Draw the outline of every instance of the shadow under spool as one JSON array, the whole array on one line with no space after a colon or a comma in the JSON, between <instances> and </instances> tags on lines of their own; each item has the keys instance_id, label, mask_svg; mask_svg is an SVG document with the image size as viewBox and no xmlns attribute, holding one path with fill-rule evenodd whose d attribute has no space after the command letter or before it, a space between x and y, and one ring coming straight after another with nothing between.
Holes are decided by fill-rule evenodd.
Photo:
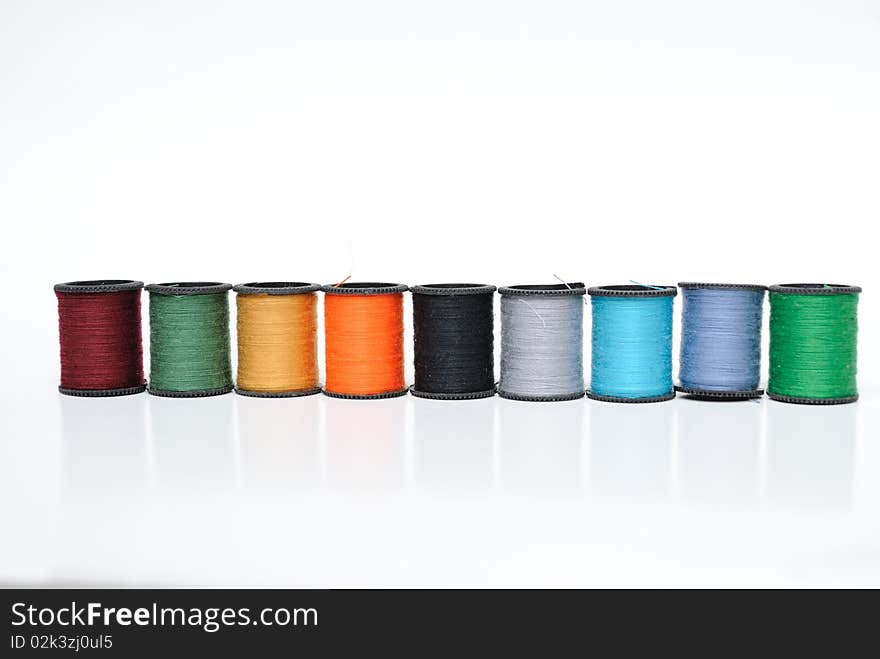
<instances>
[{"instance_id":1,"label":"shadow under spool","mask_svg":"<svg viewBox=\"0 0 880 659\"><path fill-rule=\"evenodd\" d=\"M56 284L54 290L58 299L59 319L59 340L61 351L61 381L59 392L66 395L82 397L109 397L142 393L146 388L143 370L143 360L140 292L144 285L142 281L106 279L74 281ZM83 306L81 323L74 320L72 315L78 302L85 304L87 297L92 305L99 302L95 296L108 301L120 296L131 297L129 305L122 299L114 319L107 319L103 327L86 327L85 323L95 323L97 314ZM100 377L83 375L81 371L99 362L103 362L109 372ZM105 388L81 388L73 386L78 380L93 381L102 379L109 385Z\"/></svg>"},{"instance_id":2,"label":"shadow under spool","mask_svg":"<svg viewBox=\"0 0 880 659\"><path fill-rule=\"evenodd\" d=\"M179 298L195 296L222 295L221 310L225 307L225 325L221 323L215 336L203 336L203 346L199 357L204 363L214 359L219 363L220 367L216 386L191 389L176 389L158 388L154 387L154 376L152 372L147 390L150 394L163 397L185 398L217 396L233 391L230 353L228 303L228 291L232 289L232 284L216 282L171 282L167 283L146 285L146 289L151 295L150 315L151 323L151 370L155 369L155 347L175 338L169 335L172 331L158 316L154 304L154 296ZM194 317L190 328L200 328L202 319ZM212 355L207 354L212 348L223 354ZM181 368L180 364L176 364L174 368Z\"/></svg>"},{"instance_id":3,"label":"shadow under spool","mask_svg":"<svg viewBox=\"0 0 880 659\"><path fill-rule=\"evenodd\" d=\"M316 284L304 282L253 282L237 285L232 290L237 294L239 303L241 296L263 295L283 297L305 295L314 295L322 288L320 284ZM235 393L245 396L267 398L274 398L297 397L321 393L321 386L317 385L310 388L285 391L267 391L243 389L239 385L234 388ZM242 354L241 327L242 315L239 310L238 321L239 377L241 372ZM312 366L317 380L317 348L315 344L312 357L315 362ZM289 358L289 355L275 355L276 359L282 359ZM316 336L314 340L316 344Z\"/></svg>"},{"instance_id":4,"label":"shadow under spool","mask_svg":"<svg viewBox=\"0 0 880 659\"><path fill-rule=\"evenodd\" d=\"M583 378L583 306L581 297L586 293L585 285L581 282L560 284L532 284L501 287L498 291L502 297L502 352L501 377L496 391L500 397L513 400L532 402L554 402L578 399L584 397ZM534 394L505 390L505 367L508 355L505 353L513 348L512 344L507 339L508 328L504 325L511 320L504 318L505 298L520 298L527 304L529 298L554 298L574 296L579 297L580 329L578 335L570 337L573 343L570 347L571 360L581 360L580 373L580 384L572 391L549 394ZM560 331L560 327L544 328L550 334ZM548 336L543 336L540 341L553 340Z\"/></svg>"},{"instance_id":5,"label":"shadow under spool","mask_svg":"<svg viewBox=\"0 0 880 659\"><path fill-rule=\"evenodd\" d=\"M415 383L410 389L410 393L417 397L440 400L460 400L492 397L495 393L493 342L493 299L496 287L491 285L456 283L422 285L411 287L413 306Z\"/></svg>"},{"instance_id":6,"label":"shadow under spool","mask_svg":"<svg viewBox=\"0 0 880 659\"><path fill-rule=\"evenodd\" d=\"M402 294L409 289L408 285L382 282L350 282L338 285L324 285L321 290L325 293L324 311L325 321L325 349L326 381L322 392L329 397L349 399L376 399L391 398L405 395L409 391L404 379L403 348L403 303ZM374 327L347 327L348 323L360 321L350 316L346 319L341 317L352 310L345 307L348 298L378 298L395 295L394 316L399 316L399 326L379 329ZM336 361L350 361L349 368L366 373L374 372L383 367L392 367L400 377L394 377L395 383L389 390L383 390L381 385L376 384L377 391L364 392L342 391L331 389L337 379L351 378L351 372L345 375L336 372L341 366ZM352 336L344 337L342 331L365 331L365 336L358 337L356 346ZM397 318L387 318L388 323L397 323ZM378 354L383 347L389 354ZM376 304L376 314L381 313L380 306ZM383 363L394 360L393 364ZM344 355L340 360L336 355Z\"/></svg>"},{"instance_id":7,"label":"shadow under spool","mask_svg":"<svg viewBox=\"0 0 880 659\"><path fill-rule=\"evenodd\" d=\"M675 385L674 390L693 398L703 400L744 400L763 397L765 391L761 388L723 391L689 387L682 385ZM722 291L757 291L763 292L767 290L767 286L754 284L703 283L685 282L679 282L678 287L683 290L711 289ZM688 329L684 327L688 320L686 303L682 311L683 333ZM759 318L757 329L759 343L760 343L761 321ZM758 366L760 378L760 344L758 351ZM679 352L684 353L684 335Z\"/></svg>"},{"instance_id":8,"label":"shadow under spool","mask_svg":"<svg viewBox=\"0 0 880 659\"><path fill-rule=\"evenodd\" d=\"M861 287L837 284L805 283L795 283L769 286L771 311L770 330L770 355L771 367L766 396L774 400L789 403L813 405L833 405L851 403L858 400L859 394L823 398L800 395L785 394L776 389L778 385L774 376L774 368L782 368L782 359L781 354L792 347L783 345L777 327L779 310L775 308L777 296L804 296L824 298L840 296L850 296L857 297L862 291ZM789 318L790 322L798 324L799 340L810 339L828 344L827 327L810 326L806 310L802 310L798 318ZM853 325L852 364L842 364L841 368L852 368L853 390L857 386L855 381L857 364L856 358L857 344L857 298L853 308ZM793 369L801 365L789 356L784 368Z\"/></svg>"},{"instance_id":9,"label":"shadow under spool","mask_svg":"<svg viewBox=\"0 0 880 659\"><path fill-rule=\"evenodd\" d=\"M589 288L587 292L591 297L630 298L634 299L645 298L675 297L678 289L674 286L666 286L652 287L633 284L635 285L608 285ZM631 403L646 403L661 402L674 399L676 394L671 378L671 361L672 357L671 336L671 307L670 310L670 331L668 351L670 378L670 389L668 393L654 396L630 397L600 394L592 391L593 384L591 380L591 389L586 392L587 397L594 400L606 402ZM596 341L596 311L594 305L593 312L593 348L592 353L593 367L597 358Z\"/></svg>"}]
</instances>

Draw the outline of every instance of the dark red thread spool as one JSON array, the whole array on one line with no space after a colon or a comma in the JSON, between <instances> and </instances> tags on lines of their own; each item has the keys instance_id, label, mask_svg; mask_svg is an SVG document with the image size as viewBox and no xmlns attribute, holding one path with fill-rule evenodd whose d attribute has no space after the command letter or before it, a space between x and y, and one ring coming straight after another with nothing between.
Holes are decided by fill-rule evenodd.
<instances>
[{"instance_id":1,"label":"dark red thread spool","mask_svg":"<svg viewBox=\"0 0 880 659\"><path fill-rule=\"evenodd\" d=\"M58 302L61 378L60 393L77 396L112 396L138 393L145 390L141 322L141 293L143 282L131 280L90 280L57 284L54 288Z\"/></svg>"}]
</instances>

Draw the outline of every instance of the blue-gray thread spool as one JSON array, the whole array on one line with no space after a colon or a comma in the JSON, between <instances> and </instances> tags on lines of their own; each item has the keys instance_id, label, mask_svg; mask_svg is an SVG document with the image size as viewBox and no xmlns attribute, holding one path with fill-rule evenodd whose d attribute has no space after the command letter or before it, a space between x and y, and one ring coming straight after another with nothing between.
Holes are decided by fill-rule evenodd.
<instances>
[{"instance_id":1,"label":"blue-gray thread spool","mask_svg":"<svg viewBox=\"0 0 880 659\"><path fill-rule=\"evenodd\" d=\"M567 284L519 285L501 288L501 375L497 393L504 398L529 401L556 401L577 399L584 395L583 361L583 296L586 292L584 284L579 282Z\"/></svg>"},{"instance_id":2,"label":"blue-gray thread spool","mask_svg":"<svg viewBox=\"0 0 880 659\"><path fill-rule=\"evenodd\" d=\"M678 284L683 291L682 330L678 391L706 398L758 398L764 393L759 387L760 380L762 312L766 286L754 284L715 284L684 282Z\"/></svg>"}]
</instances>

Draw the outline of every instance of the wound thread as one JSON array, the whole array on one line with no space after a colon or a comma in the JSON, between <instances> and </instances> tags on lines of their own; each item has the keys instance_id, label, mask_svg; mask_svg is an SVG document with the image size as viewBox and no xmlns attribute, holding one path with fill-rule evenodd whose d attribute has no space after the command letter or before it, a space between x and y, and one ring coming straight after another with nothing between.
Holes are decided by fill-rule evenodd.
<instances>
[{"instance_id":1,"label":"wound thread","mask_svg":"<svg viewBox=\"0 0 880 659\"><path fill-rule=\"evenodd\" d=\"M587 395L593 399L614 402L656 402L675 397L672 380L672 322L673 300L678 290L672 286L615 285L590 288L592 308L592 358L590 390Z\"/></svg>"},{"instance_id":2,"label":"wound thread","mask_svg":"<svg viewBox=\"0 0 880 659\"><path fill-rule=\"evenodd\" d=\"M388 283L355 282L331 286L324 286L325 352L326 381L324 391L327 395L346 398L383 398L405 394L403 336L403 292L409 289L404 285Z\"/></svg>"},{"instance_id":3,"label":"wound thread","mask_svg":"<svg viewBox=\"0 0 880 659\"><path fill-rule=\"evenodd\" d=\"M494 286L475 284L430 284L412 288L414 334L414 355L415 381L410 393L420 397L448 399L476 398L494 396L493 317Z\"/></svg>"},{"instance_id":4,"label":"wound thread","mask_svg":"<svg viewBox=\"0 0 880 659\"><path fill-rule=\"evenodd\" d=\"M708 284L680 282L683 300L679 377L680 391L710 397L714 394L744 398L760 396L761 332L763 303L766 287L761 285Z\"/></svg>"},{"instance_id":5,"label":"wound thread","mask_svg":"<svg viewBox=\"0 0 880 659\"><path fill-rule=\"evenodd\" d=\"M236 286L238 354L238 367L236 392L243 395L274 397L306 395L320 392L317 355L317 293L321 285L300 282L255 282Z\"/></svg>"},{"instance_id":6,"label":"wound thread","mask_svg":"<svg viewBox=\"0 0 880 659\"><path fill-rule=\"evenodd\" d=\"M770 287L770 359L768 396L786 402L812 404L829 404L853 402L858 399L857 380L857 310L860 287L854 286L818 284L788 284Z\"/></svg>"},{"instance_id":7,"label":"wound thread","mask_svg":"<svg viewBox=\"0 0 880 659\"><path fill-rule=\"evenodd\" d=\"M60 392L68 395L87 396L107 396L139 393L145 389L141 321L141 291L144 282L130 280L89 280L58 284L54 287L58 306L60 357Z\"/></svg>"},{"instance_id":8,"label":"wound thread","mask_svg":"<svg viewBox=\"0 0 880 659\"><path fill-rule=\"evenodd\" d=\"M228 284L209 282L180 282L178 283L152 284L146 287L150 294L150 379L148 392L155 395L175 397L198 397L227 393L232 390L232 374L230 354L228 293L232 286Z\"/></svg>"},{"instance_id":9,"label":"wound thread","mask_svg":"<svg viewBox=\"0 0 880 659\"><path fill-rule=\"evenodd\" d=\"M501 371L498 392L500 396L516 400L539 401L555 401L579 398L584 395L583 360L583 296L587 290L581 282L567 284L519 285L501 288Z\"/></svg>"}]
</instances>

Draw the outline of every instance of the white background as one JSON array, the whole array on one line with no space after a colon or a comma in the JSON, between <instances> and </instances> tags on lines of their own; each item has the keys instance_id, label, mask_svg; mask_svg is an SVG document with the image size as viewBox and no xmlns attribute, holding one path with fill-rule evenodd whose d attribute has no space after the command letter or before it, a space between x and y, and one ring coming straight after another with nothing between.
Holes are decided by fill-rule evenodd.
<instances>
[{"instance_id":1,"label":"white background","mask_svg":"<svg viewBox=\"0 0 880 659\"><path fill-rule=\"evenodd\" d=\"M0 208L4 294L0 322L2 439L0 443L0 584L363 586L367 585L880 585L880 393L875 226L880 216L880 3L875 0L681 2L466 1L424 2L60 2L4 0L0 5ZM80 279L337 281L351 273L354 279L421 283L461 280L502 284L552 282L554 275L591 284L696 281L860 283L860 403L834 408L787 406L769 401L716 405L686 400L651 406L619 406L580 401L542 406L494 399L451 404L405 398L372 403L311 398L268 402L232 396L181 402L140 396L108 400L71 399L57 395L57 322L52 283Z\"/></svg>"}]
</instances>

